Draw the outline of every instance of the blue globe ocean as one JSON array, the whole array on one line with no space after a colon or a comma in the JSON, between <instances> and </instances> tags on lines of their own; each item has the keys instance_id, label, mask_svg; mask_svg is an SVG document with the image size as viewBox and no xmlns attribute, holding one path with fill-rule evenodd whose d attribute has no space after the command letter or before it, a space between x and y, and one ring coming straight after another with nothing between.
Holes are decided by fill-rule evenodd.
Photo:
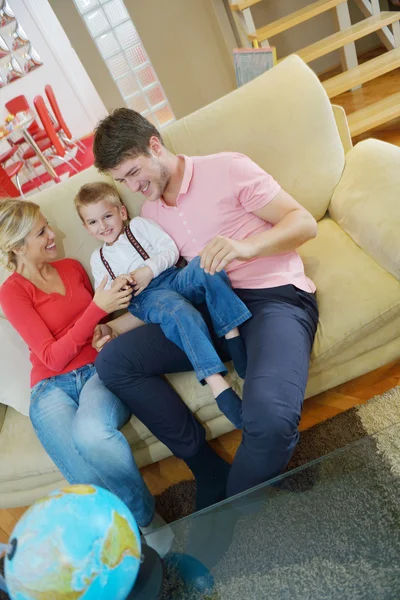
<instances>
[{"instance_id":1,"label":"blue globe ocean","mask_svg":"<svg viewBox=\"0 0 400 600\"><path fill-rule=\"evenodd\" d=\"M74 485L55 491L45 498L35 503L25 514L15 527L10 540L16 539L16 550L11 560L7 558L5 564L5 575L10 597L15 600L125 600L134 584L140 565L141 546L139 531L134 519L126 505L111 493L99 487L87 485Z\"/></svg>"}]
</instances>

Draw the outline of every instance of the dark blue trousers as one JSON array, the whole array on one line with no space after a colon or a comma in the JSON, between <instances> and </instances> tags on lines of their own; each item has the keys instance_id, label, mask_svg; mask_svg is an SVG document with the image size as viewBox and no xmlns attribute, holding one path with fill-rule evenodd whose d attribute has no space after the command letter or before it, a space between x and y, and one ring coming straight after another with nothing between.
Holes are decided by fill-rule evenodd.
<instances>
[{"instance_id":1,"label":"dark blue trousers","mask_svg":"<svg viewBox=\"0 0 400 600\"><path fill-rule=\"evenodd\" d=\"M233 495L267 480L281 473L288 463L299 438L298 426L307 382L310 355L318 321L318 309L314 295L300 290L291 285L255 290L235 289L237 294L254 315L240 327L247 351L248 363L243 395L243 436L229 475L227 493ZM99 376L105 384L176 456L184 459L194 456L205 442L205 431L162 375L192 370L192 365L183 351L166 338L158 325L146 325L126 333L105 346L97 358L96 365ZM220 341L216 339L211 327L210 333L223 360L229 360ZM208 315L199 307L206 321Z\"/></svg>"}]
</instances>

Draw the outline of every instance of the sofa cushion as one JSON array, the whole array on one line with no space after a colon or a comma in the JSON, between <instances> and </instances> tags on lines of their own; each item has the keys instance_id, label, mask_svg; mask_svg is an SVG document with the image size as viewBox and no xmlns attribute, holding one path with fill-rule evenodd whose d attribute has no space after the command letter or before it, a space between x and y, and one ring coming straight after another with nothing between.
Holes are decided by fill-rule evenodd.
<instances>
[{"instance_id":1,"label":"sofa cushion","mask_svg":"<svg viewBox=\"0 0 400 600\"><path fill-rule=\"evenodd\" d=\"M0 317L0 403L10 406L25 415L29 415L30 393L30 376L31 366L28 347L16 331L6 319Z\"/></svg>"},{"instance_id":2,"label":"sofa cushion","mask_svg":"<svg viewBox=\"0 0 400 600\"><path fill-rule=\"evenodd\" d=\"M400 148L373 138L359 143L347 154L344 173L333 195L329 209L330 215L352 238L358 245L388 271L400 280L400 237L399 233L400 217Z\"/></svg>"},{"instance_id":3,"label":"sofa cushion","mask_svg":"<svg viewBox=\"0 0 400 600\"><path fill-rule=\"evenodd\" d=\"M400 333L399 329L400 319L400 283L359 248L347 234L330 218L325 218L319 222L319 231L317 237L306 244L299 250L305 265L306 274L315 282L317 289L317 297L320 314L320 320L312 354L311 373L315 374L325 368L332 359L371 334L386 327L386 339L380 341L384 344ZM358 346L357 353L363 350Z\"/></svg>"},{"instance_id":4,"label":"sofa cushion","mask_svg":"<svg viewBox=\"0 0 400 600\"><path fill-rule=\"evenodd\" d=\"M0 489L3 490L3 487L6 482L18 481L28 477L46 475L50 476L54 473L55 477L54 481L58 481L60 477L58 469L42 447L35 433L29 418L9 407L8 406L0 436ZM121 429L130 444L134 442L134 436L131 425L128 423Z\"/></svg>"},{"instance_id":5,"label":"sofa cushion","mask_svg":"<svg viewBox=\"0 0 400 600\"><path fill-rule=\"evenodd\" d=\"M198 381L194 372L184 372L186 373L171 374L166 376L168 381L196 417L203 423L218 417L222 414L217 405L208 386L202 386ZM145 425L136 417L132 416L130 421L133 429L133 448L136 449L141 441L145 441L147 445L153 443L156 439ZM243 382L238 376L233 368L232 362L226 364L228 371L227 381L230 382L234 390L241 396L243 386Z\"/></svg>"}]
</instances>

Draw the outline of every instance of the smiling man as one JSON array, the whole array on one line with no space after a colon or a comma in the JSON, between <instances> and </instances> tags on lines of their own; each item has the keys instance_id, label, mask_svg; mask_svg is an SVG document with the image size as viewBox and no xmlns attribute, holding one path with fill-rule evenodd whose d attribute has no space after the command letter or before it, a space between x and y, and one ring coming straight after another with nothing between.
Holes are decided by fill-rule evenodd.
<instances>
[{"instance_id":1,"label":"smiling man","mask_svg":"<svg viewBox=\"0 0 400 600\"><path fill-rule=\"evenodd\" d=\"M202 267L211 274L225 269L237 294L254 315L240 329L247 348L248 363L243 398L243 438L228 476L227 495L233 495L276 476L286 467L298 440L298 427L307 380L310 355L318 320L315 286L306 276L296 248L317 234L315 219L269 175L246 156L228 152L214 155L194 157L173 154L165 147L159 131L140 114L122 107L102 121L96 131L94 143L95 166L102 172L107 172L134 192L142 192L144 199L141 216L153 219L173 238L182 256L188 261L200 254ZM160 375L189 370L188 359L178 347L167 341L158 326L147 326L125 333L107 345L98 357L98 372L105 384L178 456L184 458L195 473L201 463L204 449L204 431L175 392Z\"/></svg>"}]
</instances>

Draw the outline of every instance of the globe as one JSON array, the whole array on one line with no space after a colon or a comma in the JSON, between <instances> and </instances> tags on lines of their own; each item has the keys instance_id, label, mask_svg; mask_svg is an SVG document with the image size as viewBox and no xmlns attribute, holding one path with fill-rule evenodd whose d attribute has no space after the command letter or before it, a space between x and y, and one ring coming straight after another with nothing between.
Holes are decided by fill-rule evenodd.
<instances>
[{"instance_id":1,"label":"globe","mask_svg":"<svg viewBox=\"0 0 400 600\"><path fill-rule=\"evenodd\" d=\"M13 600L125 600L134 585L140 565L141 547L139 530L133 517L126 505L109 491L90 485L74 485L55 491L33 504L16 525L10 539L10 548L5 563L5 576L9 594Z\"/></svg>"}]
</instances>

